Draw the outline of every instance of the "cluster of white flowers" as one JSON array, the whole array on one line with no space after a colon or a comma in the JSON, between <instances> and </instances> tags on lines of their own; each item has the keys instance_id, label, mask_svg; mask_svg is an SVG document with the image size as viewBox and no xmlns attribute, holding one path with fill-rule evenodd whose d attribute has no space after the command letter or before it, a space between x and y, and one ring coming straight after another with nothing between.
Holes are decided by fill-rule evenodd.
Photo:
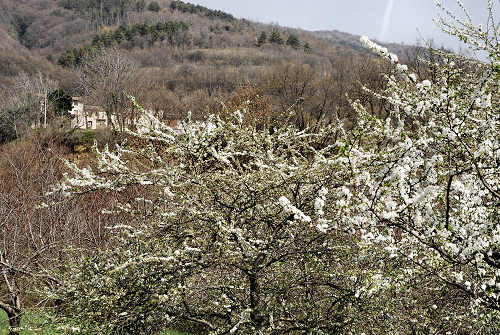
<instances>
[{"instance_id":1,"label":"cluster of white flowers","mask_svg":"<svg viewBox=\"0 0 500 335\"><path fill-rule=\"evenodd\" d=\"M384 126L381 121L371 120L362 106L358 104L353 105L367 121L361 124L364 136L385 140L388 146L376 153L370 148L359 147L350 151L349 161L361 163L353 167L353 174L360 176L350 188L358 190L357 199L349 204L353 217L345 221L361 228L364 242L382 244L389 255L406 257L436 275L436 279L455 283L474 298L475 305L499 310L500 287L497 283L500 264L496 258L500 249L500 223L495 205L499 200L500 173L498 168L500 120L498 116L498 75L482 63L461 58L467 67L458 67L456 62L448 59L441 64L433 65L438 69L435 81L426 79L419 82L415 74L408 74L410 81L387 75L388 89L385 98L394 106ZM472 36L470 41L475 48L490 52L494 64L500 48L486 35L498 33L498 27L491 26L489 32L476 27L468 20L452 19L463 22L462 29L454 28L449 31L458 36ZM408 73L408 67L402 65L384 48L364 37L360 40L372 50L392 63L400 73ZM412 121L418 131L412 131L405 123ZM407 273L417 273L409 267ZM459 56L445 55L445 59Z\"/></svg>"},{"instance_id":2,"label":"cluster of white flowers","mask_svg":"<svg viewBox=\"0 0 500 335\"><path fill-rule=\"evenodd\" d=\"M311 218L303 213L303 212L293 205L287 197L283 196L281 197L280 197L278 201L279 203L283 208L286 213L291 214L292 214L295 220L299 220L306 223L310 223L311 222Z\"/></svg>"},{"instance_id":3,"label":"cluster of white flowers","mask_svg":"<svg viewBox=\"0 0 500 335\"><path fill-rule=\"evenodd\" d=\"M326 198L327 193L328 195L328 190L326 187L322 187L318 192L318 196L315 200L314 204L315 214L316 214L318 218L317 220L317 224L316 228L320 231L326 233L326 232L329 227L330 220L324 218L324 209Z\"/></svg>"},{"instance_id":4,"label":"cluster of white flowers","mask_svg":"<svg viewBox=\"0 0 500 335\"><path fill-rule=\"evenodd\" d=\"M364 36L363 35L360 39L361 43L374 52L390 61L394 64L398 63L399 60L397 55L389 52L387 48L381 46L371 41L368 37Z\"/></svg>"}]
</instances>

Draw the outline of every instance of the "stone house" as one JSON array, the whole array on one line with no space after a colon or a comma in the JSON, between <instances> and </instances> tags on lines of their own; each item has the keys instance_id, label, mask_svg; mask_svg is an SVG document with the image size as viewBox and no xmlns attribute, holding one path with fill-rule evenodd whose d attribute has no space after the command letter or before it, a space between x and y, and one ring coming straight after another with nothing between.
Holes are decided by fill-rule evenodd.
<instances>
[{"instance_id":1,"label":"stone house","mask_svg":"<svg viewBox=\"0 0 500 335\"><path fill-rule=\"evenodd\" d=\"M104 129L110 127L111 123L109 122L104 108L99 106L85 105L81 97L73 97L72 111L69 111L72 116L71 125L73 128L86 129ZM161 111L155 113L157 117L159 117L167 127L178 133L185 132L182 128L182 122L178 117L178 115L169 115ZM138 115L136 118L132 118L127 120L126 125L128 126L136 124ZM113 114L110 121L117 127L117 120Z\"/></svg>"},{"instance_id":2,"label":"stone house","mask_svg":"<svg viewBox=\"0 0 500 335\"><path fill-rule=\"evenodd\" d=\"M107 117L106 113L102 107L98 106L85 105L81 97L72 97L73 103L72 109L70 113L73 117L71 124L72 128L89 129L102 129L106 128L111 125ZM115 118L111 117L111 122L115 123Z\"/></svg>"}]
</instances>

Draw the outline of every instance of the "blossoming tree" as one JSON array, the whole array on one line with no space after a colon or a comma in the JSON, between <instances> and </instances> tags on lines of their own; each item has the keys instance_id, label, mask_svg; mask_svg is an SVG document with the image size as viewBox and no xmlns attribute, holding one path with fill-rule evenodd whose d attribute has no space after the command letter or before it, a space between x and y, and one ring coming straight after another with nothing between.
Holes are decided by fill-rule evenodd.
<instances>
[{"instance_id":1,"label":"blossoming tree","mask_svg":"<svg viewBox=\"0 0 500 335\"><path fill-rule=\"evenodd\" d=\"M367 243L385 248L390 257L403 259L405 281L398 284L409 283L418 275L434 279L432 290L436 296L445 291L454 290L459 302L467 306L466 314L447 315L463 327L482 322L486 325L496 324L500 308L500 120L499 89L500 67L499 28L494 19L493 1L488 1L489 14L487 27L474 26L462 3L458 1L465 14L465 19L461 19L444 10L450 20L440 19L441 28L468 44L474 50L486 52L489 62L482 62L442 53L440 64L430 64L438 70L434 81L420 79L387 50L362 37L362 43L393 64L399 74L387 76L388 88L387 93L378 95L391 102L390 116L383 120L370 117L362 105L355 104L360 116L360 122L351 142L346 144L353 178L349 187L357 193L348 202L349 213L342 224L360 228Z\"/></svg>"},{"instance_id":2,"label":"blossoming tree","mask_svg":"<svg viewBox=\"0 0 500 335\"><path fill-rule=\"evenodd\" d=\"M500 204L499 97L500 50L498 46L498 29L493 20L493 3L488 1L490 14L487 28L475 27L470 20L441 21L443 28L479 50L488 51L489 63L442 53L434 81L419 78L393 54L365 38L361 41L395 67L387 77L388 91L374 94L392 105L387 118L380 119L370 115L360 103L354 103L359 119L354 131L346 134L340 122L299 131L285 122L271 129L254 126L240 110L225 121L213 116L201 125L187 120L182 134L174 133L146 112L136 131L130 132L139 142L97 152L97 166L82 168L69 163L73 174L53 191L72 196L96 190L122 191L139 187L144 195L132 202L109 204L105 211L112 215L128 216L130 224L111 227L117 237L115 248L78 259L59 279L64 284L49 293L60 302L61 321L78 324L82 331L106 333L150 333L171 327L194 327L197 332L251 334L409 333L484 332L498 324L500 305Z\"/></svg>"},{"instance_id":3,"label":"blossoming tree","mask_svg":"<svg viewBox=\"0 0 500 335\"><path fill-rule=\"evenodd\" d=\"M132 202L116 204L104 210L113 215L127 215L131 224L110 227L119 237L115 248L78 261L67 276L60 279L65 284L52 294L63 303L59 309L89 332L120 333L154 332L162 329L189 325L198 331L208 331L214 334L235 333L245 334L298 332L333 333L347 329L362 321L363 313L375 305L364 302L380 293L385 280L374 283L372 277L382 278L382 273L370 265L377 262L380 255L358 245L359 237L347 229L337 229L345 198L352 193L343 186L351 173L340 165L347 159L334 142L343 132L337 125L319 127L314 131L300 131L292 127L279 127L267 132L244 120L244 114L237 112L228 121L212 117L202 125L186 120L183 134L177 134L146 113L134 135L143 141L135 150L131 144L99 152L97 166L93 169L68 165L75 174L53 191L71 194L100 190L122 191L132 187L143 187L143 195Z\"/></svg>"}]
</instances>

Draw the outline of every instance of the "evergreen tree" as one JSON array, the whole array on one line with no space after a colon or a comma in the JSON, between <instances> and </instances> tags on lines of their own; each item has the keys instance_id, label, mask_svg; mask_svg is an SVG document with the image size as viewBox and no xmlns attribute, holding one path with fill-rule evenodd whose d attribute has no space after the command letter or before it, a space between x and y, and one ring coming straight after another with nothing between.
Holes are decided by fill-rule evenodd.
<instances>
[{"instance_id":1,"label":"evergreen tree","mask_svg":"<svg viewBox=\"0 0 500 335\"><path fill-rule=\"evenodd\" d=\"M144 23L140 24L136 24L134 28L135 29L138 31L141 36L143 36L149 33L149 29L150 30L148 25Z\"/></svg>"},{"instance_id":2,"label":"evergreen tree","mask_svg":"<svg viewBox=\"0 0 500 335\"><path fill-rule=\"evenodd\" d=\"M122 30L116 30L113 34L113 39L119 44L127 38Z\"/></svg>"},{"instance_id":3,"label":"evergreen tree","mask_svg":"<svg viewBox=\"0 0 500 335\"><path fill-rule=\"evenodd\" d=\"M294 34L290 34L287 40L286 44L294 48L294 49L298 49L300 46L300 42L298 37Z\"/></svg>"},{"instance_id":4,"label":"evergreen tree","mask_svg":"<svg viewBox=\"0 0 500 335\"><path fill-rule=\"evenodd\" d=\"M135 5L136 11L139 12L143 12L145 8L145 1L143 0L138 0Z\"/></svg>"},{"instance_id":5,"label":"evergreen tree","mask_svg":"<svg viewBox=\"0 0 500 335\"><path fill-rule=\"evenodd\" d=\"M305 52L311 52L311 48L308 42L306 42L303 47Z\"/></svg>"},{"instance_id":6,"label":"evergreen tree","mask_svg":"<svg viewBox=\"0 0 500 335\"><path fill-rule=\"evenodd\" d=\"M108 47L112 46L114 42L114 38L113 33L111 30L106 30L102 35L102 39L105 46Z\"/></svg>"},{"instance_id":7,"label":"evergreen tree","mask_svg":"<svg viewBox=\"0 0 500 335\"><path fill-rule=\"evenodd\" d=\"M277 29L273 29L271 33L271 35L269 41L272 43L279 44L279 45L283 44L283 41L279 31Z\"/></svg>"},{"instance_id":8,"label":"evergreen tree","mask_svg":"<svg viewBox=\"0 0 500 335\"><path fill-rule=\"evenodd\" d=\"M158 12L159 12L161 8L160 8L159 4L155 1L153 1L147 5L149 6L147 7L149 11Z\"/></svg>"},{"instance_id":9,"label":"evergreen tree","mask_svg":"<svg viewBox=\"0 0 500 335\"><path fill-rule=\"evenodd\" d=\"M52 107L53 115L56 116L61 116L70 117L69 111L72 109L72 97L65 91L61 89L58 89L48 94L48 99Z\"/></svg>"},{"instance_id":10,"label":"evergreen tree","mask_svg":"<svg viewBox=\"0 0 500 335\"><path fill-rule=\"evenodd\" d=\"M260 47L264 44L266 43L267 39L267 35L265 31L262 31L259 37L257 42L257 46Z\"/></svg>"},{"instance_id":11,"label":"evergreen tree","mask_svg":"<svg viewBox=\"0 0 500 335\"><path fill-rule=\"evenodd\" d=\"M70 67L74 65L75 63L75 56L72 49L70 49L66 51L59 57L58 62L58 64L64 67Z\"/></svg>"}]
</instances>

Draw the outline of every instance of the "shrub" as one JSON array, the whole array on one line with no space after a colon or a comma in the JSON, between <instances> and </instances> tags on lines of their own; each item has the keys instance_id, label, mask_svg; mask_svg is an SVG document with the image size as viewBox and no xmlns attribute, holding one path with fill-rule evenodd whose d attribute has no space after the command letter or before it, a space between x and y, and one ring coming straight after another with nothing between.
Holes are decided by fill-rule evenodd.
<instances>
[{"instance_id":1,"label":"shrub","mask_svg":"<svg viewBox=\"0 0 500 335\"><path fill-rule=\"evenodd\" d=\"M290 46L295 49L297 49L300 47L300 43L299 39L296 35L292 34L290 34L287 39L286 44Z\"/></svg>"},{"instance_id":2,"label":"shrub","mask_svg":"<svg viewBox=\"0 0 500 335\"><path fill-rule=\"evenodd\" d=\"M267 35L265 31L262 31L260 35L259 36L257 43L258 48L259 47L266 43L267 39Z\"/></svg>"},{"instance_id":3,"label":"shrub","mask_svg":"<svg viewBox=\"0 0 500 335\"><path fill-rule=\"evenodd\" d=\"M60 320L76 322L84 331L108 334L150 333L184 323L196 323L204 332L250 334L327 334L360 333L367 330L374 334L441 333L495 333L500 325L500 223L498 210L500 181L499 104L500 50L495 38L500 32L490 7L491 25L486 30L451 16L455 23L440 21L443 28L489 56L489 62L479 62L443 52L432 65L435 70L432 80L418 77L392 53L364 37L360 40L383 59L388 69L386 92L371 94L388 102L386 113L374 113L358 101L351 102L357 118L348 133L338 117L331 123L302 124L300 129L289 123L301 112L287 108L273 127L261 127L248 116L252 102L243 102L236 111L195 123L187 117L181 133L176 133L145 111L134 134L143 146L118 146L113 153L107 149L97 152L98 167L83 169L68 163L73 175L46 196L63 193L75 196L100 191L120 193L139 188L142 196L128 199L107 210L111 216L128 216L128 223L110 227L116 237L115 248L77 259L59 276L60 286L50 292L62 302ZM281 87L300 106L307 97L304 86L292 81ZM315 81L314 73L307 67L289 67L308 84ZM245 92L233 100L240 102Z\"/></svg>"},{"instance_id":4,"label":"shrub","mask_svg":"<svg viewBox=\"0 0 500 335\"><path fill-rule=\"evenodd\" d=\"M151 11L155 12L159 12L161 8L160 9L160 5L155 1L153 1L149 3L147 7L148 10Z\"/></svg>"},{"instance_id":5,"label":"shrub","mask_svg":"<svg viewBox=\"0 0 500 335\"><path fill-rule=\"evenodd\" d=\"M132 162L111 161L112 154L107 151L100 153L101 171L114 171L117 162L124 169L111 175L114 182L90 170L80 170L71 164L76 177L68 180L72 189L86 192L103 187L124 190L136 184L151 185L141 198L123 205L131 210L130 225L114 228L119 239L116 249L106 251L75 265L63 280L65 284L57 294L64 302L66 316L72 315L84 327L97 327L104 333L149 333L187 322L196 322L203 331L228 332L236 328L241 335L262 332L288 333L298 327L305 329L320 329L329 333L340 331L362 317L369 300L378 294L380 285L373 286L370 278L378 272L372 272L367 264L376 263L377 253L368 253L357 246L355 237L346 230L335 230L337 210L336 206L324 207L325 202L341 198L345 170L336 164L340 151L325 149L334 142L340 130L335 125L307 135L292 127L276 125L270 132L245 121L245 112L241 111L228 116L223 120L212 117L201 126L188 120L184 125L185 134L174 135L153 118L143 119L143 126L138 126L138 137L152 141L147 150L139 149L142 163L137 171ZM332 163L327 166L314 163L326 158ZM151 124L158 130L151 133ZM146 162L154 164L145 169Z\"/></svg>"},{"instance_id":6,"label":"shrub","mask_svg":"<svg viewBox=\"0 0 500 335\"><path fill-rule=\"evenodd\" d=\"M279 44L279 45L283 44L283 40L280 33L277 29L273 29L270 36L269 41L270 43Z\"/></svg>"}]
</instances>

